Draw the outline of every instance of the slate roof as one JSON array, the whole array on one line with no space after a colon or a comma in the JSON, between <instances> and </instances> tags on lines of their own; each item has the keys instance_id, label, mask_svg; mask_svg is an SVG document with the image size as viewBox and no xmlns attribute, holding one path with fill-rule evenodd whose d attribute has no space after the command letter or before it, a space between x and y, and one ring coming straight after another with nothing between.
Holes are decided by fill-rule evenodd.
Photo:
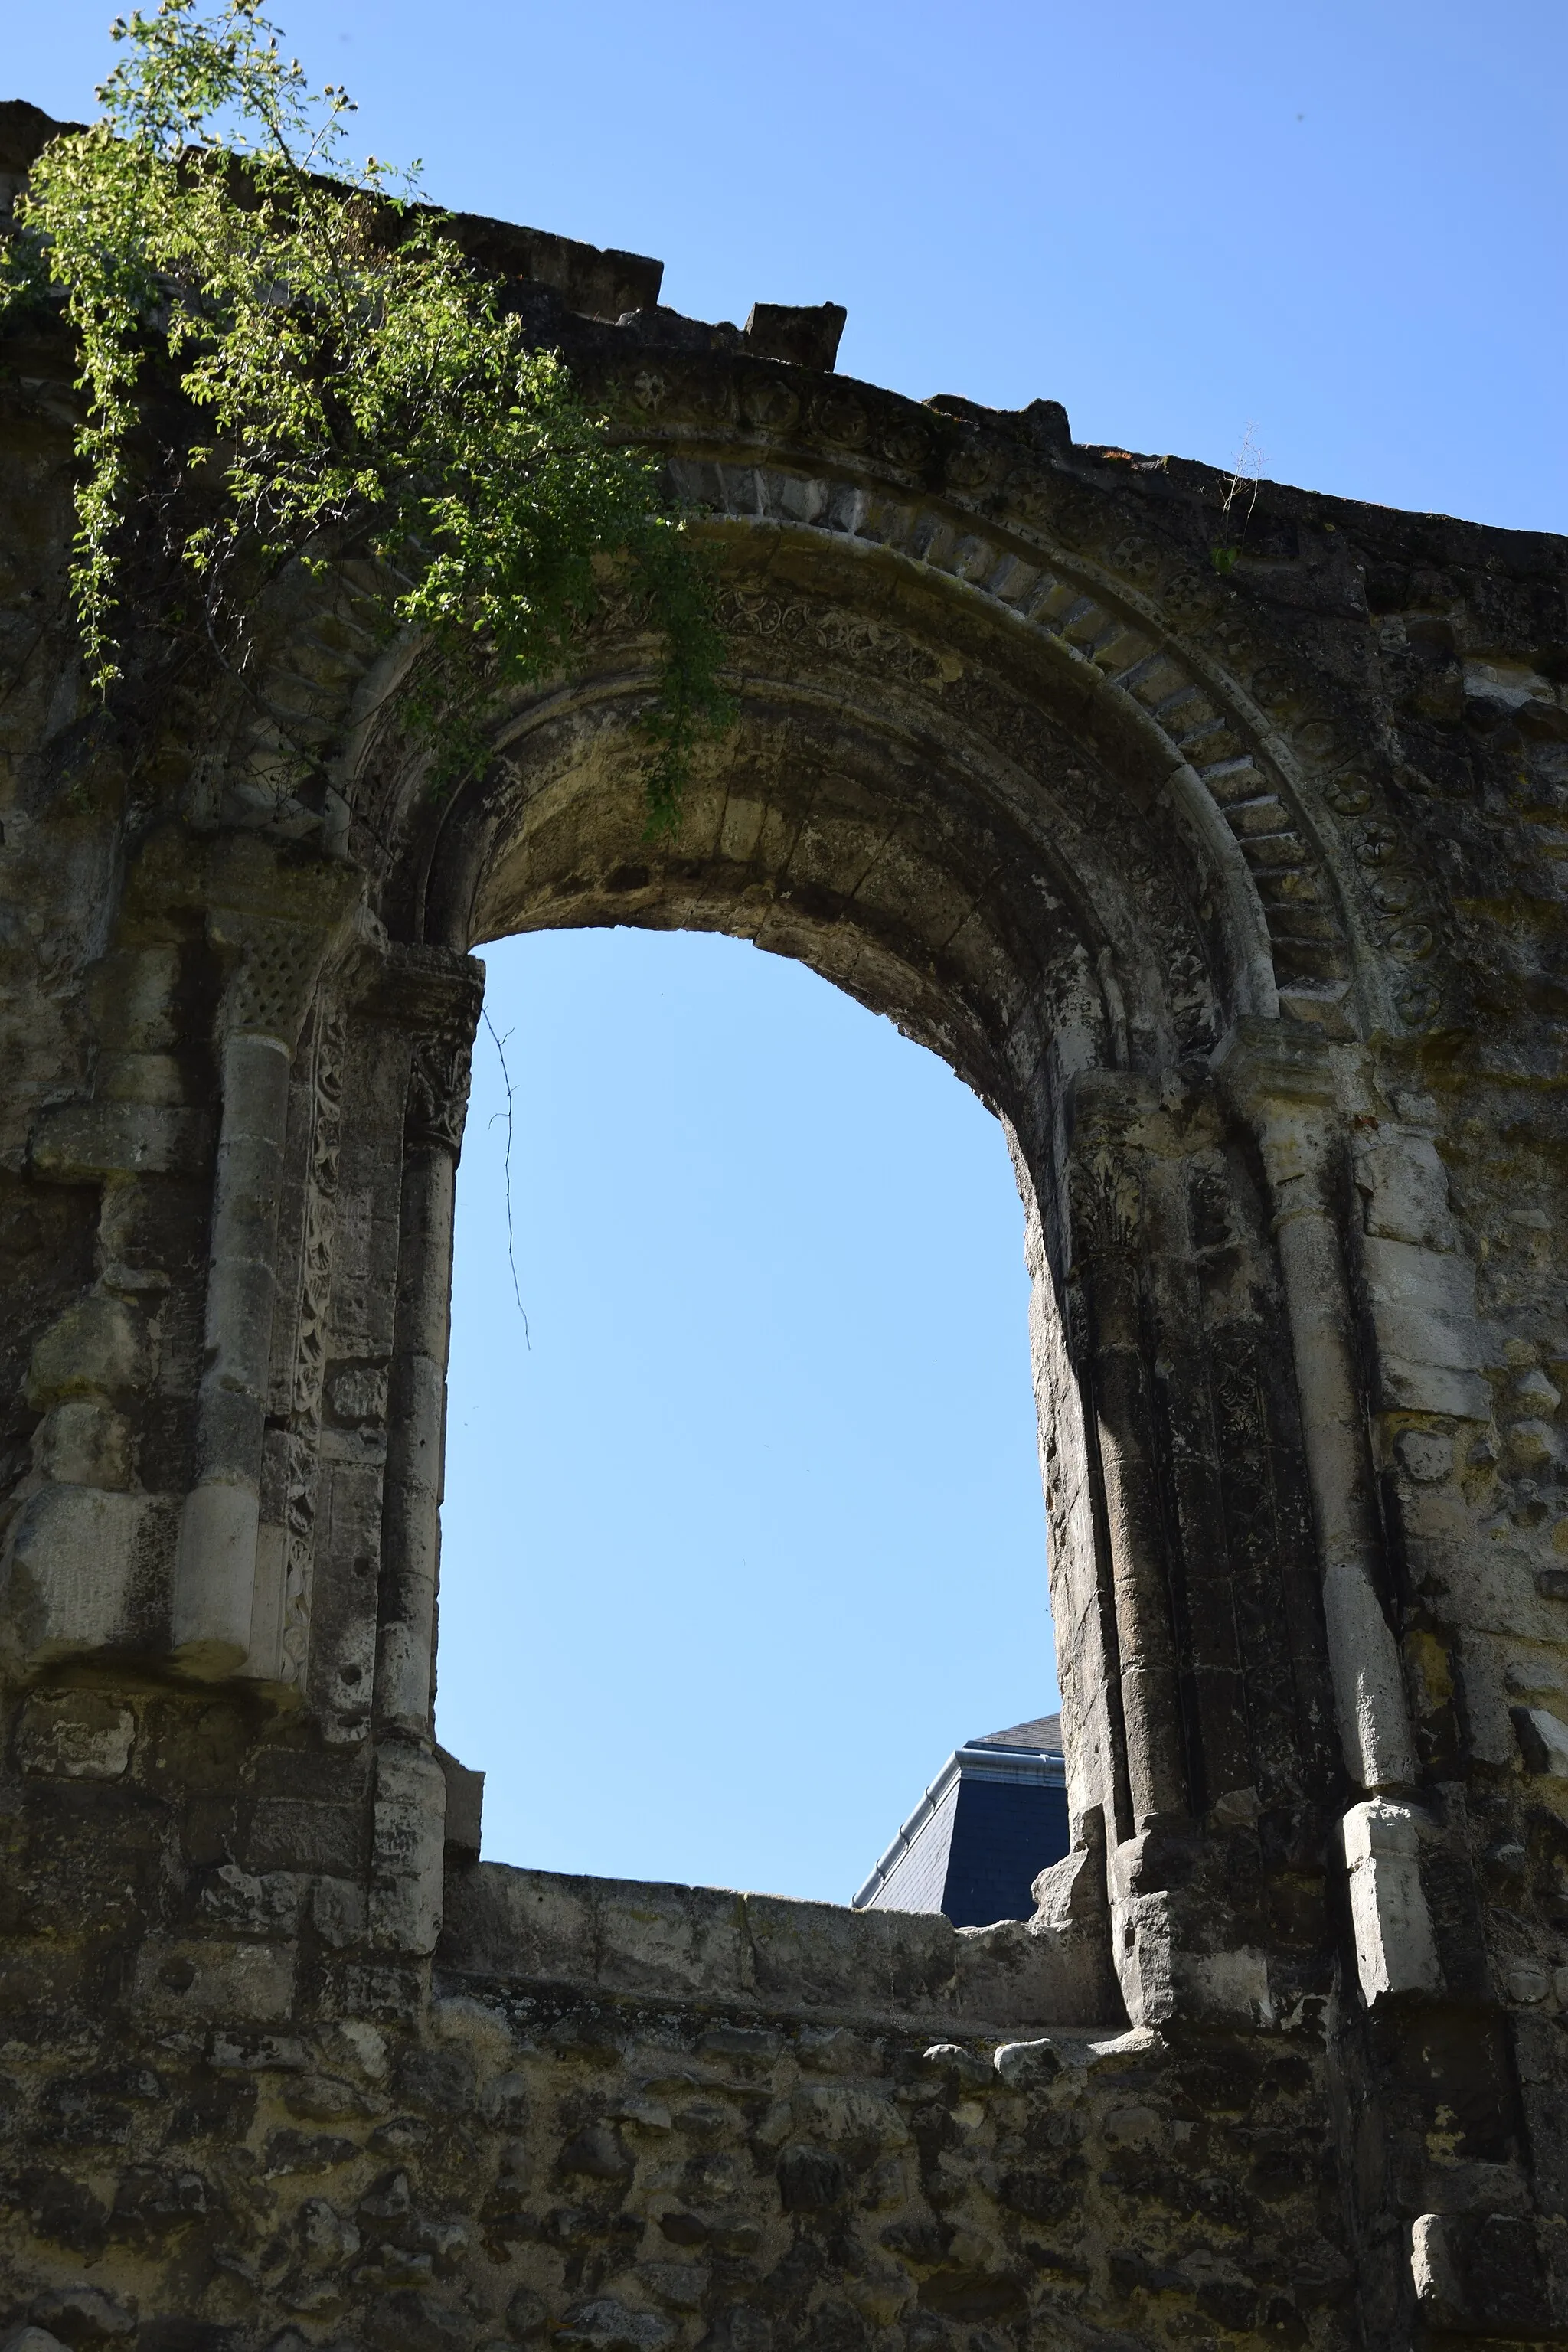
<instances>
[{"instance_id":1,"label":"slate roof","mask_svg":"<svg viewBox=\"0 0 1568 2352\"><path fill-rule=\"evenodd\" d=\"M1061 1736L1061 1718L1059 1713L1038 1718L1002 1730L984 1735L965 1744L971 1747L996 1747L1041 1750L1058 1755L1063 1753Z\"/></svg>"},{"instance_id":2,"label":"slate roof","mask_svg":"<svg viewBox=\"0 0 1568 2352\"><path fill-rule=\"evenodd\" d=\"M952 1753L853 1899L855 1907L943 1914L957 1926L979 1926L1031 1916L1033 1878L1068 1850L1069 1834L1059 1714L1005 1728L965 1743Z\"/></svg>"}]
</instances>

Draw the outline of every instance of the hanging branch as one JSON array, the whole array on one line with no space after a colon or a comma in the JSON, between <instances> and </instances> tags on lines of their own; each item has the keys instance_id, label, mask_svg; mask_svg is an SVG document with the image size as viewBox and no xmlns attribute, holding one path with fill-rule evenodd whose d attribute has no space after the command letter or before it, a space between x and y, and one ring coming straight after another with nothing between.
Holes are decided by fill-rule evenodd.
<instances>
[{"instance_id":1,"label":"hanging branch","mask_svg":"<svg viewBox=\"0 0 1568 2352\"><path fill-rule=\"evenodd\" d=\"M314 93L255 0L197 16L195 0L163 0L112 27L129 54L100 89L101 120L50 141L35 163L0 276L0 316L36 307L46 280L60 289L79 344L87 413L75 436L79 471L70 591L93 686L107 696L120 677L123 541L142 481L136 447L149 371L173 367L193 428L168 458L181 489L176 554L201 584L208 629L221 660L241 672L258 584L294 560L318 574L346 556L370 557L380 579L383 625L417 631L426 643L405 713L432 743L437 790L472 771L487 753L486 714L498 689L560 672L595 607L607 558L662 645L659 693L647 719L650 825L672 826L696 742L728 721L712 588L682 515L668 507L654 458L612 440L607 419L583 403L559 354L530 348L521 320L501 310L498 286L463 256L444 215L413 205L416 182L373 156L354 166L345 152L353 100L333 84Z\"/></svg>"}]
</instances>

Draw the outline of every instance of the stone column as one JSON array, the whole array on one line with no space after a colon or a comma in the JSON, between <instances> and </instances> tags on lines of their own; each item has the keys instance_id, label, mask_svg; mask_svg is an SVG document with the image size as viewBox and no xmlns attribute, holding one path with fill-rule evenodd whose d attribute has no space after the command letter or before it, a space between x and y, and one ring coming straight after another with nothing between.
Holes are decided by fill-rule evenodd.
<instances>
[{"instance_id":1,"label":"stone column","mask_svg":"<svg viewBox=\"0 0 1568 2352\"><path fill-rule=\"evenodd\" d=\"M472 1034L479 1009L479 992L467 977L443 1011L455 1026L418 1039L414 1047L407 1097L401 1202L395 1349L389 1386L387 1468L383 1519L375 1712L377 1727L422 1736L430 1734L450 1303L456 1170L466 1114Z\"/></svg>"},{"instance_id":2,"label":"stone column","mask_svg":"<svg viewBox=\"0 0 1568 2352\"><path fill-rule=\"evenodd\" d=\"M206 1680L239 1671L249 1651L256 1581L261 1461L272 1334L278 1222L291 1059L329 948L361 892L361 878L342 866L290 868L260 845L245 842L216 878L228 901L210 909L206 924L213 944L235 961L218 1019L223 1099L211 1219L203 1373L195 1407L195 1477L182 1509L173 1594L172 1639L175 1659L186 1672Z\"/></svg>"},{"instance_id":3,"label":"stone column","mask_svg":"<svg viewBox=\"0 0 1568 2352\"><path fill-rule=\"evenodd\" d=\"M482 966L437 948L394 950L377 1004L381 1016L414 1035L405 1102L394 1353L389 1380L387 1456L383 1504L374 1716L376 1758L370 1922L374 1941L384 1950L418 1956L431 1952L440 1927L447 1780L435 1751L433 1722L437 1610L456 1171L467 1110L471 1045L482 1002Z\"/></svg>"},{"instance_id":4,"label":"stone column","mask_svg":"<svg viewBox=\"0 0 1568 2352\"><path fill-rule=\"evenodd\" d=\"M1082 1291L1091 1425L1099 1452L1117 1636L1133 1834L1188 1813L1187 1780L1157 1453L1141 1329L1138 1268L1146 1242L1140 1155L1129 1129L1155 1108L1136 1084L1119 1073L1086 1073L1074 1089L1069 1176L1074 1272Z\"/></svg>"},{"instance_id":5,"label":"stone column","mask_svg":"<svg viewBox=\"0 0 1568 2352\"><path fill-rule=\"evenodd\" d=\"M1398 1646L1379 1593L1382 1548L1364 1405L1356 1367L1352 1300L1332 1188L1345 1145L1330 1045L1300 1028L1251 1018L1238 1024L1217 1057L1221 1079L1258 1137L1268 1185L1290 1328L1307 1468L1317 1532L1329 1659L1346 1770L1364 1794L1342 1824L1359 1969L1364 1997L1436 1986L1437 1968L1429 1918L1419 1882L1418 1845L1427 1823L1407 1799L1418 1779Z\"/></svg>"}]
</instances>

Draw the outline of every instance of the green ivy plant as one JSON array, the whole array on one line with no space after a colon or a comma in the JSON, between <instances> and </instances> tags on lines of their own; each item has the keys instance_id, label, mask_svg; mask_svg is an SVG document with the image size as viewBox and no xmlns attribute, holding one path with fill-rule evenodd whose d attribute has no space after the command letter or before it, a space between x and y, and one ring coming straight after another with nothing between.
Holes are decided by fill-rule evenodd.
<instances>
[{"instance_id":1,"label":"green ivy plant","mask_svg":"<svg viewBox=\"0 0 1568 2352\"><path fill-rule=\"evenodd\" d=\"M190 427L172 452L179 556L198 579L209 641L244 675L247 613L258 583L294 560L320 572L348 558L374 559L386 627L416 632L423 650L405 695L408 714L430 736L439 787L483 758L485 713L497 688L559 672L596 607L607 572L626 585L662 645L660 688L648 718L647 803L655 830L673 825L695 742L728 720L712 586L685 518L664 501L654 460L619 441L578 394L559 354L533 348L494 283L462 256L445 216L413 203L416 183L374 157L355 167L346 154L351 100L339 87L313 91L255 0L233 0L204 17L194 0L165 0L113 26L128 54L100 90L100 120L50 142L34 165L0 286L10 309L37 310L47 281L60 290L82 354L72 598L94 687L106 695L121 674L121 556L148 470L140 440L150 369L174 374Z\"/></svg>"}]
</instances>

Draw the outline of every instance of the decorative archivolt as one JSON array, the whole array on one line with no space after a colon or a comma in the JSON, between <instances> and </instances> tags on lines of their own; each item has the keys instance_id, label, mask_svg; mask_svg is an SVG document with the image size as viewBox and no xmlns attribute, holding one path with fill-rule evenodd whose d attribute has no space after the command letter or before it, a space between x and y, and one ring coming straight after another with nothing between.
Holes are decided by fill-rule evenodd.
<instances>
[{"instance_id":1,"label":"decorative archivolt","mask_svg":"<svg viewBox=\"0 0 1568 2352\"><path fill-rule=\"evenodd\" d=\"M818 895L834 860L821 832L846 829L850 842L830 887L845 912L875 905L880 859L908 854L967 875L959 920L948 910L924 950L945 960L947 930L966 938L996 917L991 891L998 870L1034 877L1012 908L1013 938L1088 960L1103 1007L1111 1059L1129 1057L1129 1019L1176 1056L1209 1051L1230 1013L1276 1010L1266 933L1257 925L1268 984L1265 1002L1238 986L1234 962L1205 945L1213 865L1183 843L1177 809L1142 809L1073 740L1044 698L956 656L929 623L903 627L888 613L856 604L854 581L816 572L805 591L754 570L735 575L720 598L748 709L740 730L800 722L804 732L784 758L797 787L747 891L747 901ZM535 821L588 755L582 728L636 688L637 654L623 642L636 621L615 612L602 615L605 657L582 680L521 708L496 736L498 760L481 792L464 798L500 856ZM731 824L728 781L693 793L673 862L684 870L754 856L750 835ZM825 742L834 746L828 763L882 790L901 773L914 789L904 803L896 783L875 823L837 809L828 772L800 798ZM944 774L948 813L921 842L923 787ZM683 887L645 856L634 867L664 905ZM981 854L961 852L948 827L965 804ZM761 810L754 781L744 761L737 789L742 807ZM486 930L519 904L515 877L504 913L493 900L479 919ZM487 887L471 866L468 906L473 918ZM469 831L462 811L454 811L454 836L465 841ZM700 891L694 906L719 904Z\"/></svg>"},{"instance_id":2,"label":"decorative archivolt","mask_svg":"<svg viewBox=\"0 0 1568 2352\"><path fill-rule=\"evenodd\" d=\"M1148 748L1206 863L1221 869L1244 959L1265 975L1249 992L1255 1009L1270 1010L1276 982L1285 1010L1332 1021L1359 974L1365 1014L1417 1031L1431 1027L1442 1010L1434 954L1440 925L1382 802L1363 723L1322 714L1320 696L1247 625L1223 611L1225 591L1179 547L1126 525L1125 507L1060 471L1020 460L1018 446L837 380L800 384L732 366L705 373L701 401L662 363L624 377L650 436L667 443L673 486L719 535L754 551L762 540L830 555L904 564L1054 667L1065 704L1089 695ZM331 787L323 816L273 789L280 739L316 744L384 856L410 819L397 795L362 806L351 770L364 771L382 690L408 655L378 646L363 614L367 583L345 579L303 604L274 661L239 760L226 818L276 833L331 827ZM910 686L941 689L941 659L913 629L900 639ZM896 632L868 616L861 626L885 667ZM741 631L757 631L761 607L735 597L726 615ZM834 656L854 658L853 625L842 621Z\"/></svg>"},{"instance_id":3,"label":"decorative archivolt","mask_svg":"<svg viewBox=\"0 0 1568 2352\"><path fill-rule=\"evenodd\" d=\"M1343 844L1367 898L1363 928L1391 965L1392 992L1403 1024L1428 1027L1438 1010L1438 991L1423 969L1436 940L1418 880L1401 866L1397 829L1373 810L1373 786L1361 765L1348 764L1341 727L1310 713L1301 688L1279 660L1258 664L1246 685L1171 634L1169 608L1206 614L1202 581L1181 573L1157 595L1146 593L1008 516L999 522L940 509L925 499L773 464L739 463L679 455L670 461L677 488L721 528L764 530L793 541L822 540L842 551L889 555L943 582L1009 631L1038 642L1078 688L1115 706L1169 772L1196 783L1213 818L1210 835L1222 825L1244 866L1264 925L1275 975L1288 1008L1310 1013L1333 1007L1345 996L1355 961L1337 859L1310 808L1310 775L1324 805L1344 818ZM1129 570L1149 572L1160 552L1147 542L1125 541L1115 551Z\"/></svg>"},{"instance_id":4,"label":"decorative archivolt","mask_svg":"<svg viewBox=\"0 0 1568 2352\"><path fill-rule=\"evenodd\" d=\"M998 604L1017 609L1120 695L1129 695L1189 763L1258 881L1283 988L1334 989L1310 950L1313 909L1339 934L1342 977L1358 967L1367 1016L1417 1031L1436 1025L1443 1006L1436 950L1443 924L1426 875L1407 851L1381 781L1394 756L1377 709L1328 709L1321 685L1301 677L1271 617L1253 614L1212 568L1194 499L1164 493L1165 459L1073 450L1065 413L1048 402L1011 418L945 400L923 407L848 380L785 376L762 362L661 355L652 363L611 373L625 413L668 446L678 467L721 467L754 491L716 502L716 511L777 526L809 520L860 543L884 543ZM1142 630L1161 658L1126 658L1129 637ZM1043 578L1029 583L1019 567L1033 562ZM1226 727L1241 739L1237 753L1224 746Z\"/></svg>"}]
</instances>

